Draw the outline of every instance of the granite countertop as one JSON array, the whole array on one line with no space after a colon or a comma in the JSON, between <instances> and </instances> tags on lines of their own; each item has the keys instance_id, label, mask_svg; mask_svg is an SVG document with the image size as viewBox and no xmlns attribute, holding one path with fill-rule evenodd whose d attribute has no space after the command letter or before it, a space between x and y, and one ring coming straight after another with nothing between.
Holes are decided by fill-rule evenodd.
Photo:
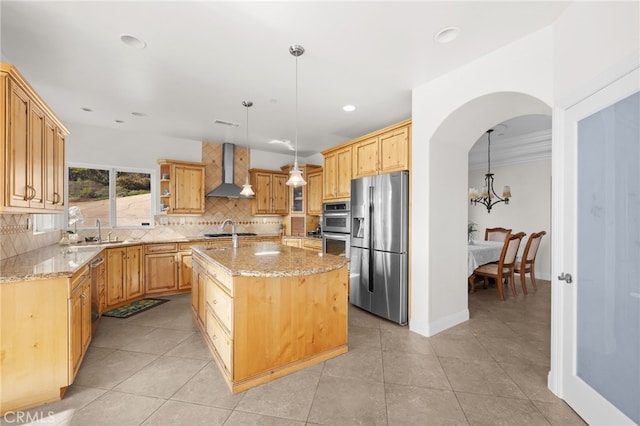
<instances>
[{"instance_id":1,"label":"granite countertop","mask_svg":"<svg viewBox=\"0 0 640 426\"><path fill-rule=\"evenodd\" d=\"M70 277L102 251L102 247L96 246L83 247L81 246L68 246L52 245L16 256L0 261L0 283L4 283L40 279L44 279L66 277Z\"/></svg>"},{"instance_id":2,"label":"granite countertop","mask_svg":"<svg viewBox=\"0 0 640 426\"><path fill-rule=\"evenodd\" d=\"M180 238L153 240L134 240L100 244L93 243L89 244L85 243L73 244L65 246L53 245L45 247L5 259L0 261L0 284L5 283L41 279L69 277L89 262L105 248L124 247L133 245L178 242L195 242L226 241L231 242L231 237L206 238L201 236L193 236ZM273 237L271 235L259 235L255 236L240 236L240 241L245 240L249 241L253 238Z\"/></svg>"},{"instance_id":3,"label":"granite countertop","mask_svg":"<svg viewBox=\"0 0 640 426\"><path fill-rule=\"evenodd\" d=\"M306 250L274 243L262 242L264 243L241 243L238 248L224 247L193 247L193 251L198 253L211 261L219 265L232 275L240 276L269 277L311 275L326 272L340 268L348 263L348 258L327 254L321 254Z\"/></svg>"}]
</instances>

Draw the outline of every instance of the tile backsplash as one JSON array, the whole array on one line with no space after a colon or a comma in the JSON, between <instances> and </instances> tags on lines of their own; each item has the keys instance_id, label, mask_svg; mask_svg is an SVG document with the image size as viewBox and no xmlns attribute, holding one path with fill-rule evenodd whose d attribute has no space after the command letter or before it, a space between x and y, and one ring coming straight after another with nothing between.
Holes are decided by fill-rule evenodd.
<instances>
[{"instance_id":1,"label":"tile backsplash","mask_svg":"<svg viewBox=\"0 0 640 426\"><path fill-rule=\"evenodd\" d=\"M32 215L28 214L0 214L0 260L56 243L60 240L60 231L51 232L45 233L33 234L33 228Z\"/></svg>"},{"instance_id":2,"label":"tile backsplash","mask_svg":"<svg viewBox=\"0 0 640 426\"><path fill-rule=\"evenodd\" d=\"M281 216L260 217L252 216L250 210L250 201L245 199L208 198L205 201L205 214L201 216L156 215L154 227L142 229L102 229L102 238L106 239L110 231L112 238L123 240L135 239L145 241L200 236L205 233L231 232L230 226L220 231L220 224L229 217L236 222L236 232L253 232L258 234L279 235L283 220ZM32 214L0 214L0 260L17 255L46 246L58 243L61 237L61 230L33 235ZM207 192L222 182L222 144L202 142L202 162L206 164L205 171L205 188ZM246 148L236 147L234 166L234 183L240 186L244 183L247 172L248 153ZM77 230L81 241L87 236L96 236L97 229Z\"/></svg>"}]
</instances>

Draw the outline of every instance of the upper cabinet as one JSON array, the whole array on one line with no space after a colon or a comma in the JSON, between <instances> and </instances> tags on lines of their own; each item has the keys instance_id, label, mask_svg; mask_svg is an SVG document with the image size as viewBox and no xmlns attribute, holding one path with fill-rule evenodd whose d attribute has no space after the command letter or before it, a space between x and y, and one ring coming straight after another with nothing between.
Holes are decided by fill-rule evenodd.
<instances>
[{"instance_id":1,"label":"upper cabinet","mask_svg":"<svg viewBox=\"0 0 640 426\"><path fill-rule=\"evenodd\" d=\"M168 214L193 215L202 215L205 211L205 164L201 163L171 160L159 160L160 168L160 209Z\"/></svg>"},{"instance_id":2,"label":"upper cabinet","mask_svg":"<svg viewBox=\"0 0 640 426\"><path fill-rule=\"evenodd\" d=\"M250 169L250 181L255 193L255 198L251 200L251 215L288 215L288 197L289 187L285 185L288 178L287 172L258 169Z\"/></svg>"},{"instance_id":3,"label":"upper cabinet","mask_svg":"<svg viewBox=\"0 0 640 426\"><path fill-rule=\"evenodd\" d=\"M409 170L410 166L410 123L403 122L387 128L374 135L370 135L354 143L353 148L353 178L355 178L404 170Z\"/></svg>"},{"instance_id":4,"label":"upper cabinet","mask_svg":"<svg viewBox=\"0 0 640 426\"><path fill-rule=\"evenodd\" d=\"M322 213L323 191L323 169L318 169L308 173L306 178L307 182L306 188L307 196L307 209L306 211L308 215L313 215L320 216Z\"/></svg>"},{"instance_id":5,"label":"upper cabinet","mask_svg":"<svg viewBox=\"0 0 640 426\"><path fill-rule=\"evenodd\" d=\"M346 200L350 198L350 188L352 176L352 150L351 146L343 146L323 152L324 158L324 167L323 172L324 176L323 195L323 200Z\"/></svg>"},{"instance_id":6,"label":"upper cabinet","mask_svg":"<svg viewBox=\"0 0 640 426\"><path fill-rule=\"evenodd\" d=\"M322 184L322 167L316 165L304 164L299 166L303 177L307 181L307 185L295 187L289 187L289 214L293 216L303 216L307 214L314 215L320 215L321 211L322 195L321 196ZM281 170L287 174L288 180L290 170L293 168L293 164L281 166ZM318 195L319 195L320 209L319 213L317 210ZM318 176L320 179L320 187L317 186ZM309 210L310 201L313 209ZM314 183L309 182L313 176ZM310 200L311 196L315 197L314 200Z\"/></svg>"},{"instance_id":7,"label":"upper cabinet","mask_svg":"<svg viewBox=\"0 0 640 426\"><path fill-rule=\"evenodd\" d=\"M324 156L324 182L323 201L349 200L351 179L403 170L410 170L411 155L410 151L411 143L411 120L409 119L350 141L338 146L322 152Z\"/></svg>"},{"instance_id":8,"label":"upper cabinet","mask_svg":"<svg viewBox=\"0 0 640 426\"><path fill-rule=\"evenodd\" d=\"M4 171L0 176L0 181L5 189L0 195L0 211L13 212L60 212L64 210L64 141L69 132L17 70L11 65L0 63L0 127L7 130L2 133L2 149L0 156L4 165Z\"/></svg>"}]
</instances>

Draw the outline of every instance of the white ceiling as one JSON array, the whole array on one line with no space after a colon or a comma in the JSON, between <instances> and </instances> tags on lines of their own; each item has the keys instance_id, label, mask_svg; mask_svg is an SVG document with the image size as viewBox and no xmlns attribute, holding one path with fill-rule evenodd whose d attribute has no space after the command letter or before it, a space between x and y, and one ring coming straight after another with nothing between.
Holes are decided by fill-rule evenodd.
<instances>
[{"instance_id":1,"label":"white ceiling","mask_svg":"<svg viewBox=\"0 0 640 426\"><path fill-rule=\"evenodd\" d=\"M298 60L298 143L301 156L309 155L407 118L411 117L411 89L552 23L569 4L565 2L513 1L313 2L118 2L0 1L2 61L14 64L73 132L74 123L132 131L165 134L181 139L246 144L246 110L242 105L243 99L255 102L249 113L249 143L253 149L288 153L286 145L266 143L272 139L295 141L295 59L288 51L290 44L302 44L307 51ZM462 30L458 39L445 45L434 42L434 35L445 26L457 26ZM122 34L138 36L148 44L144 50L132 48L119 41ZM348 113L341 110L344 104L355 104L356 111ZM237 123L238 127L214 124L215 120ZM145 113L141 118L131 112Z\"/></svg>"}]
</instances>

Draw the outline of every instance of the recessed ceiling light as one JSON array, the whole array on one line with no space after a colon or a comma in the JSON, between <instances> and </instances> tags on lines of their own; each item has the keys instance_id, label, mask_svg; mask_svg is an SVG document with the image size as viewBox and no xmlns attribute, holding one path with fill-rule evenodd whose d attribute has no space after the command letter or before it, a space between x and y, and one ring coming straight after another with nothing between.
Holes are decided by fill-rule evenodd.
<instances>
[{"instance_id":1,"label":"recessed ceiling light","mask_svg":"<svg viewBox=\"0 0 640 426\"><path fill-rule=\"evenodd\" d=\"M446 27L440 30L434 37L435 40L440 43L448 43L454 40L459 36L460 32L460 28L453 26L449 27Z\"/></svg>"},{"instance_id":2,"label":"recessed ceiling light","mask_svg":"<svg viewBox=\"0 0 640 426\"><path fill-rule=\"evenodd\" d=\"M351 112L355 110L357 108L353 105L345 105L344 107L343 105L343 110L347 112Z\"/></svg>"},{"instance_id":3,"label":"recessed ceiling light","mask_svg":"<svg viewBox=\"0 0 640 426\"><path fill-rule=\"evenodd\" d=\"M87 112L91 112L94 111L90 108L86 107L82 107L81 110Z\"/></svg>"},{"instance_id":4,"label":"recessed ceiling light","mask_svg":"<svg viewBox=\"0 0 640 426\"><path fill-rule=\"evenodd\" d=\"M124 34L120 36L120 40L125 44L130 47L136 48L138 49L142 49L146 48L147 44L145 41L137 37L128 34Z\"/></svg>"},{"instance_id":5,"label":"recessed ceiling light","mask_svg":"<svg viewBox=\"0 0 640 426\"><path fill-rule=\"evenodd\" d=\"M124 123L124 121L122 120L113 120L117 123L120 124Z\"/></svg>"},{"instance_id":6,"label":"recessed ceiling light","mask_svg":"<svg viewBox=\"0 0 640 426\"><path fill-rule=\"evenodd\" d=\"M146 115L145 113L139 112L132 112L131 114L138 117L145 117Z\"/></svg>"}]
</instances>

